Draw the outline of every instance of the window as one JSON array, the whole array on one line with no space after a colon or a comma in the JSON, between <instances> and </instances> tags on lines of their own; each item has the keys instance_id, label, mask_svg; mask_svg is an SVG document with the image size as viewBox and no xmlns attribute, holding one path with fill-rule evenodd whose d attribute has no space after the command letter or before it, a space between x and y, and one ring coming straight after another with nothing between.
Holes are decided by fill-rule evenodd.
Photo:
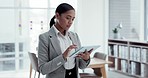
<instances>
[{"instance_id":1,"label":"window","mask_svg":"<svg viewBox=\"0 0 148 78\"><path fill-rule=\"evenodd\" d=\"M25 70L29 71L30 61L29 62L28 51L36 53L37 52L38 40L38 35L49 30L49 22L52 17L53 17L55 9L59 3L64 2L72 4L72 6L76 7L76 0L1 0L0 5L0 21L4 21L0 23L0 37L1 35L0 42L0 72L7 71L18 71Z\"/></svg>"},{"instance_id":2,"label":"window","mask_svg":"<svg viewBox=\"0 0 148 78\"><path fill-rule=\"evenodd\" d=\"M144 36L141 37L140 35L145 35L143 34L144 28L143 21L141 20L145 20L141 17L143 17L143 13L144 13L142 10L143 5L140 3L142 3L141 1L143 0L109 0L109 38L113 38L113 34L114 35L112 30L117 26L117 25L122 24L122 29L120 29L120 38L129 39L136 40L140 40L144 38Z\"/></svg>"}]
</instances>

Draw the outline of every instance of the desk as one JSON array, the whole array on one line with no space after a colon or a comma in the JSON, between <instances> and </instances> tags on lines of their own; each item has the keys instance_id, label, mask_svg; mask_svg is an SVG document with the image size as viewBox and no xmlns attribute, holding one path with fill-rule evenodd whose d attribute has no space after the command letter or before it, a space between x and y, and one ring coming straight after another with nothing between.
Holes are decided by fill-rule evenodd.
<instances>
[{"instance_id":1,"label":"desk","mask_svg":"<svg viewBox=\"0 0 148 78\"><path fill-rule=\"evenodd\" d=\"M110 61L108 61L96 58L92 58L88 67L86 68L100 68L101 70L101 71L103 78L107 78L105 67L105 64L112 64L112 62Z\"/></svg>"}]
</instances>

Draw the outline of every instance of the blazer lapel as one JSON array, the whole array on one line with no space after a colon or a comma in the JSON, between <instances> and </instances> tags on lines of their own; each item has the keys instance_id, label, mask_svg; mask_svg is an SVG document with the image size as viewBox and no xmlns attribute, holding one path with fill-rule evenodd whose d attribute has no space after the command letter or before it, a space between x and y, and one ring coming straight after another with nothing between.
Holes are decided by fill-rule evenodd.
<instances>
[{"instance_id":1,"label":"blazer lapel","mask_svg":"<svg viewBox=\"0 0 148 78\"><path fill-rule=\"evenodd\" d=\"M68 35L71 40L74 45L75 43L75 39L72 33L70 32L69 31Z\"/></svg>"},{"instance_id":2,"label":"blazer lapel","mask_svg":"<svg viewBox=\"0 0 148 78\"><path fill-rule=\"evenodd\" d=\"M62 54L59 40L57 38L54 30L53 27L49 30L49 32L50 36L49 36L52 44L55 50L58 55Z\"/></svg>"},{"instance_id":3,"label":"blazer lapel","mask_svg":"<svg viewBox=\"0 0 148 78\"><path fill-rule=\"evenodd\" d=\"M69 31L69 36L73 44L77 45L78 47L74 50L76 50L80 48L80 45L78 45L78 42L76 38L74 33L70 32Z\"/></svg>"}]
</instances>

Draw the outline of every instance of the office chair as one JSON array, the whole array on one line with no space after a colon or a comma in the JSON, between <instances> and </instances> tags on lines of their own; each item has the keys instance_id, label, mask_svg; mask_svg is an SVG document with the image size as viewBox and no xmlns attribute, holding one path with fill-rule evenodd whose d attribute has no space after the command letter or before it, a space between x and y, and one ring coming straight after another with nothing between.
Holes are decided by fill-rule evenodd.
<instances>
[{"instance_id":1,"label":"office chair","mask_svg":"<svg viewBox=\"0 0 148 78\"><path fill-rule=\"evenodd\" d=\"M101 69L99 68L92 68L94 71L94 73L80 73L80 77L83 78L97 78L102 77ZM108 56L106 54L98 52L96 52L93 57L101 59L106 60L106 56Z\"/></svg>"},{"instance_id":2,"label":"office chair","mask_svg":"<svg viewBox=\"0 0 148 78\"><path fill-rule=\"evenodd\" d=\"M36 54L28 52L31 63L30 66L30 78L31 78L32 73L32 69L36 70L35 71L34 78L35 78L36 74L37 71L39 74L38 73L38 78L40 78L40 74L39 70L38 65L38 57L37 59Z\"/></svg>"}]
</instances>

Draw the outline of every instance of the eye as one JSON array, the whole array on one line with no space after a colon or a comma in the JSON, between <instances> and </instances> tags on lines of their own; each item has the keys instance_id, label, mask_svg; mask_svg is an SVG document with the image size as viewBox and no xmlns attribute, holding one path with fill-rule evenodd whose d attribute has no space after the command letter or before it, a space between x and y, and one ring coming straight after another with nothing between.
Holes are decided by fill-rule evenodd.
<instances>
[{"instance_id":1,"label":"eye","mask_svg":"<svg viewBox=\"0 0 148 78\"><path fill-rule=\"evenodd\" d=\"M67 20L71 20L74 21L75 17L67 16L66 18Z\"/></svg>"},{"instance_id":2,"label":"eye","mask_svg":"<svg viewBox=\"0 0 148 78\"><path fill-rule=\"evenodd\" d=\"M73 18L72 20L73 22L75 18Z\"/></svg>"},{"instance_id":3,"label":"eye","mask_svg":"<svg viewBox=\"0 0 148 78\"><path fill-rule=\"evenodd\" d=\"M70 20L71 18L70 17L66 17L66 19Z\"/></svg>"}]
</instances>

